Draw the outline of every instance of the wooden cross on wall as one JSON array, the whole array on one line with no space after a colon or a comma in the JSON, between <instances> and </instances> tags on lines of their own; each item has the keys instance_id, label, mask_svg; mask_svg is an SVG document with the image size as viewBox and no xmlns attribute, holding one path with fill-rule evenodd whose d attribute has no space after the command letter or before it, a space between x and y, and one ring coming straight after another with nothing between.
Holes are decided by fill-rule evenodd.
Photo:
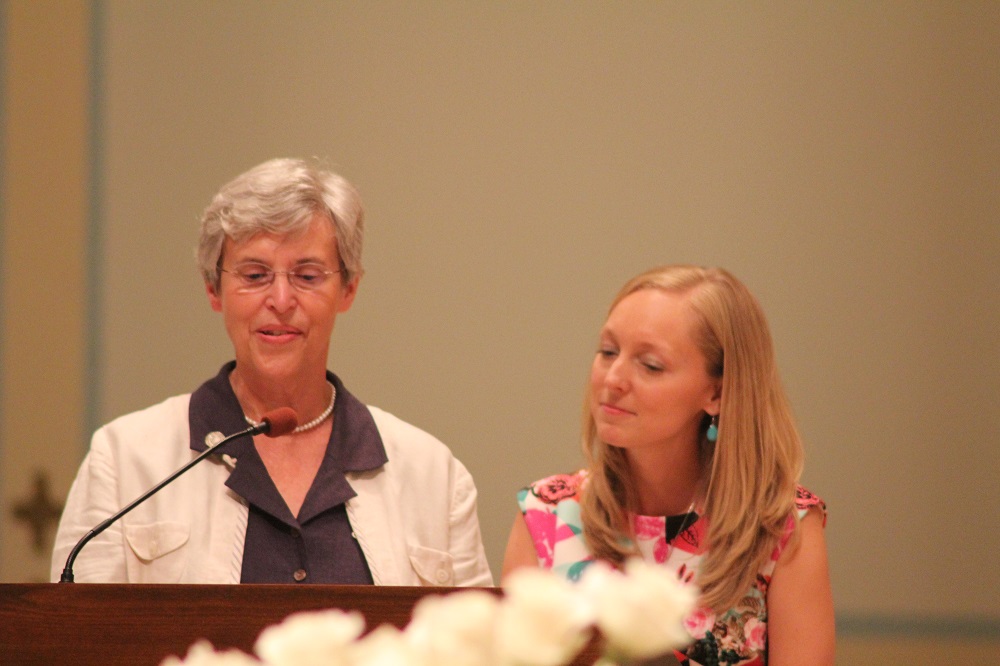
<instances>
[{"instance_id":1,"label":"wooden cross on wall","mask_svg":"<svg viewBox=\"0 0 1000 666\"><path fill-rule=\"evenodd\" d=\"M39 554L43 554L49 549L50 537L56 526L63 510L63 504L53 501L50 494L48 474L43 470L38 470L35 474L32 493L26 498L17 502L14 506L13 513L15 519L27 525L32 533L32 546L34 551Z\"/></svg>"}]
</instances>

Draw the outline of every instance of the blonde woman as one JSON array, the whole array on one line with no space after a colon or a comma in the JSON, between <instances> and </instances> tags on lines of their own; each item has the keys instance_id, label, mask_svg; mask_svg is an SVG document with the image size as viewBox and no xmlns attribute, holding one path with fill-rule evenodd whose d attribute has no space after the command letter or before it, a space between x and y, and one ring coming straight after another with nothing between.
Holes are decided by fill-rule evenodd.
<instances>
[{"instance_id":1,"label":"blonde woman","mask_svg":"<svg viewBox=\"0 0 1000 666\"><path fill-rule=\"evenodd\" d=\"M742 283L724 269L666 265L630 279L614 300L600 334L583 411L583 448L588 467L576 473L545 478L518 492L519 511L508 544L502 574L523 566L547 567L575 580L596 559L619 564L632 555L665 564L702 591L700 607L686 622L693 643L676 657L687 666L710 664L833 665L834 617L824 535L826 508L822 501L798 484L804 453L777 370L768 325L758 302Z\"/></svg>"}]
</instances>

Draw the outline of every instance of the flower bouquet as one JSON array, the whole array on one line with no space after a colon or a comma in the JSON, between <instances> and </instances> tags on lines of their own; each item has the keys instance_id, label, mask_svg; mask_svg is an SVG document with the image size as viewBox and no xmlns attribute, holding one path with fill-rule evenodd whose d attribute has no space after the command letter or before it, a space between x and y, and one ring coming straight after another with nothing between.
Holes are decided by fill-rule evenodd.
<instances>
[{"instance_id":1,"label":"flower bouquet","mask_svg":"<svg viewBox=\"0 0 1000 666\"><path fill-rule=\"evenodd\" d=\"M481 589L462 590L443 595L427 595L415 605L410 623L403 630L384 624L365 634L365 622L360 613L335 609L295 613L262 631L254 645L255 657L236 650L216 651L206 640L194 643L185 658L168 657L160 666L469 666L561 666L570 663L599 632L604 650L597 663L601 666L620 666L644 663L692 641L682 622L695 607L697 590L680 582L671 570L637 559L628 561L621 571L599 562L588 566L577 585L546 570L528 568L515 571L505 582L502 597Z\"/></svg>"}]
</instances>

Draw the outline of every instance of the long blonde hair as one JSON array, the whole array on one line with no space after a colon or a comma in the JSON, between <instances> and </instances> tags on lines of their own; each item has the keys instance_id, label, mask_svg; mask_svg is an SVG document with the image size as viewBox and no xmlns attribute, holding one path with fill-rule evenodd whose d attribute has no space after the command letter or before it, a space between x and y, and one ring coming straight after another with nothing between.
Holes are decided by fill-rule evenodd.
<instances>
[{"instance_id":1,"label":"long blonde hair","mask_svg":"<svg viewBox=\"0 0 1000 666\"><path fill-rule=\"evenodd\" d=\"M721 402L716 443L710 443L702 432L700 442L706 491L704 512L708 519L707 552L697 575L704 605L720 611L734 606L751 588L761 567L768 561L794 509L795 491L803 464L803 449L776 366L770 330L758 301L740 281L723 269L681 265L657 267L637 276L624 285L610 306L609 313L628 295L647 288L685 294L700 323L695 340L706 359L708 375L721 379ZM617 563L636 553L630 515L637 512L638 504L624 450L604 443L598 439L588 396L584 399L582 445L589 467L589 479L582 494L582 520L586 542L594 556Z\"/></svg>"}]
</instances>

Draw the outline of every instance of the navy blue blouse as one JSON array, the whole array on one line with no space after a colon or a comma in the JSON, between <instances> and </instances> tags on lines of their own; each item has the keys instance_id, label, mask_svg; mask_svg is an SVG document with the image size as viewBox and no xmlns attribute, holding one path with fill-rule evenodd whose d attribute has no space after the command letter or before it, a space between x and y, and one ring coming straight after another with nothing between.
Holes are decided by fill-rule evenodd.
<instances>
[{"instance_id":1,"label":"navy blue blouse","mask_svg":"<svg viewBox=\"0 0 1000 666\"><path fill-rule=\"evenodd\" d=\"M356 495L344 473L374 470L388 462L384 446L369 410L345 389L340 379L328 371L327 376L337 389L332 431L324 458L297 517L293 516L269 475L251 439L244 437L227 444L224 452L237 462L225 485L248 501L249 513L242 566L241 583L373 584L373 580L362 551L353 535L345 503ZM191 449L202 452L207 448L206 437L210 432L235 433L248 427L229 380L229 375L236 365L234 361L223 366L218 375L201 386L192 395L189 410Z\"/></svg>"}]
</instances>

